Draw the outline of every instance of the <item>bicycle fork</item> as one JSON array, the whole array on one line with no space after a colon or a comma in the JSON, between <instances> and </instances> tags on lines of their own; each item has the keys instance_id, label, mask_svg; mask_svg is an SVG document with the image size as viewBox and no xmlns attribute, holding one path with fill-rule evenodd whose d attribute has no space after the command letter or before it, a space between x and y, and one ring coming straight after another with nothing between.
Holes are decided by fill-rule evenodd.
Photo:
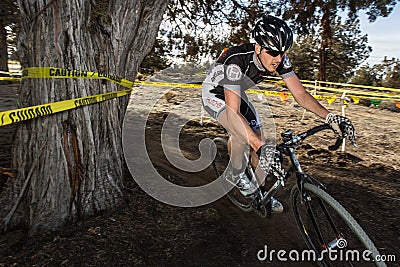
<instances>
[{"instance_id":1,"label":"bicycle fork","mask_svg":"<svg viewBox=\"0 0 400 267\"><path fill-rule=\"evenodd\" d=\"M332 228L336 236L332 241L326 242L322 235L319 227L315 220L315 215L311 206L311 199L309 195L303 190L303 185L306 180L311 180L312 178L308 176L303 172L297 157L295 153L295 148L289 148L288 150L291 161L296 170L297 180L299 191L301 195L301 202L307 206L307 210L312 222L314 228L317 234L319 240L321 244L322 249L327 249L329 250L338 247L340 242L345 240L342 234L340 233L332 219L326 207L320 198L317 199L319 205L328 221L329 224ZM320 187L325 188L322 184L317 181Z\"/></svg>"}]
</instances>

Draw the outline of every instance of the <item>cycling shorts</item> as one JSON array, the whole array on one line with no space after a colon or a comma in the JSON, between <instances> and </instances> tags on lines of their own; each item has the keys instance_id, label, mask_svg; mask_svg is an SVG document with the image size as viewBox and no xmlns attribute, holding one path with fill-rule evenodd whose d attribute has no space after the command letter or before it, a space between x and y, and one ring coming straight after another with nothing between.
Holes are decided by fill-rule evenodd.
<instances>
[{"instance_id":1,"label":"cycling shorts","mask_svg":"<svg viewBox=\"0 0 400 267\"><path fill-rule=\"evenodd\" d=\"M220 86L213 87L215 86L205 83L204 82L202 92L202 100L203 106L209 115L218 121L221 114L226 111L226 106L224 93L224 89ZM254 132L258 130L262 127L261 121L257 112L255 108L248 98L244 92L241 92L241 98L240 112L247 122Z\"/></svg>"}]
</instances>

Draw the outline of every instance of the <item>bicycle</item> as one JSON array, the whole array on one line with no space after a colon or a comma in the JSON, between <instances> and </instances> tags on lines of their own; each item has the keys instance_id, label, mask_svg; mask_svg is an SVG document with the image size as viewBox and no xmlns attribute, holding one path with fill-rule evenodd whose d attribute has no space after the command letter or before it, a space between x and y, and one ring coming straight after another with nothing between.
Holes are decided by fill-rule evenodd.
<instances>
[{"instance_id":1,"label":"bicycle","mask_svg":"<svg viewBox=\"0 0 400 267\"><path fill-rule=\"evenodd\" d=\"M283 142L277 145L276 150L282 155L290 157L290 163L285 175L276 176L272 175L274 183L264 194L259 186L255 193L249 197L244 197L237 187L230 185L227 195L231 202L246 212L254 211L263 218L271 215L271 198L285 183L294 173L297 180L291 191L290 200L294 217L303 238L309 249L314 252L313 256L320 266L331 266L339 263L331 258L332 254L335 250L341 258L340 266L350 266L359 265L359 260L363 260L362 266L376 266L387 266L383 261L379 261L380 255L376 247L362 228L351 215L340 203L327 193L325 186L315 178L303 172L295 151L304 139L321 131L332 129L327 123L313 128L295 136L292 130L285 130L281 135ZM229 157L226 139L220 137L213 139L215 150L211 152L214 157L212 165L216 177L226 176L228 172ZM250 154L247 150L244 154L244 158L248 163L245 173L251 181L256 181L255 171L249 160ZM331 150L336 150L341 146L343 139L338 137L335 144L327 148ZM228 190L229 181L224 186ZM367 260L377 260L371 263ZM368 254L366 258L364 254Z\"/></svg>"}]
</instances>

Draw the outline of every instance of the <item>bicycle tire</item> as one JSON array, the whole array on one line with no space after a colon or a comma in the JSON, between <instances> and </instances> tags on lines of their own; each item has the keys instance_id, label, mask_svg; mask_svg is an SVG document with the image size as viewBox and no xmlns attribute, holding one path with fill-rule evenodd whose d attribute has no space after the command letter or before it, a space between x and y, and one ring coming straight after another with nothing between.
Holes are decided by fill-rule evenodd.
<instances>
[{"instance_id":1,"label":"bicycle tire","mask_svg":"<svg viewBox=\"0 0 400 267\"><path fill-rule=\"evenodd\" d=\"M291 202L294 216L301 234L307 245L310 249L316 252L317 257L317 261L320 266L386 266L385 262L372 260L379 259L380 255L376 247L363 229L346 209L337 201L325 191L314 185L309 183L304 183L303 191L308 195L307 200L302 203L298 186L297 184L292 188L291 195ZM335 231L330 224L328 218L323 211L323 207L325 207L337 228ZM320 231L322 237L325 242L320 242L317 231L311 219L313 216ZM328 250L326 245L330 243L334 245L333 249ZM332 250L336 250L336 259L330 256L334 251ZM337 232L345 239L338 239ZM313 211L312 217L308 207ZM369 254L367 259L363 253Z\"/></svg>"},{"instance_id":2,"label":"bicycle tire","mask_svg":"<svg viewBox=\"0 0 400 267\"><path fill-rule=\"evenodd\" d=\"M217 179L222 176L226 177L229 163L229 152L228 154L227 140L223 138L218 137L213 139L213 141L216 146L215 156L212 162L212 166ZM233 186L228 180L224 178L221 184L231 202L242 210L248 212L253 211L253 206L251 205L252 199L244 197L236 186ZM211 151L211 157L215 154Z\"/></svg>"}]
</instances>

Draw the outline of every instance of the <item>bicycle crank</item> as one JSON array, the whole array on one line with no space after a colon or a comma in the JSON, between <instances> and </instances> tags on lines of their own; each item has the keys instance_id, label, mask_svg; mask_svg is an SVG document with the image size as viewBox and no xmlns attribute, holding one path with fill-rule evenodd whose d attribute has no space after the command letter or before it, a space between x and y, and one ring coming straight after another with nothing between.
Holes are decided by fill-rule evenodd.
<instances>
[{"instance_id":1,"label":"bicycle crank","mask_svg":"<svg viewBox=\"0 0 400 267\"><path fill-rule=\"evenodd\" d=\"M270 211L269 213L267 206L261 203L260 201L254 200L252 204L255 211L260 217L265 218L269 215L270 215ZM269 204L270 203L266 204L269 205Z\"/></svg>"}]
</instances>

